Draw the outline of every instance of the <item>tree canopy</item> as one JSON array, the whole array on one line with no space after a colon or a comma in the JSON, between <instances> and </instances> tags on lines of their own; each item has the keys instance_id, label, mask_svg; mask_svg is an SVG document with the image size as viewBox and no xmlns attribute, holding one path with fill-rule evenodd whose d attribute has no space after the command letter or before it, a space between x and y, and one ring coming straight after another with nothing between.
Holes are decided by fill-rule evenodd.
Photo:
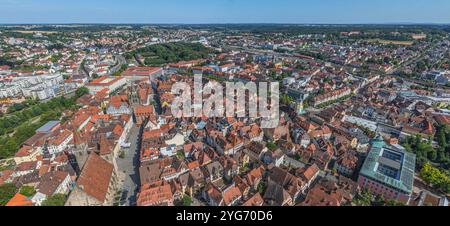
<instances>
[{"instance_id":1,"label":"tree canopy","mask_svg":"<svg viewBox=\"0 0 450 226\"><path fill-rule=\"evenodd\" d=\"M79 98L83 96L84 96L84 95L89 93L89 89L86 87L82 87L77 90L76 91L76 97Z\"/></svg>"},{"instance_id":2,"label":"tree canopy","mask_svg":"<svg viewBox=\"0 0 450 226\"><path fill-rule=\"evenodd\" d=\"M445 172L438 169L438 168L434 167L428 162L426 162L420 173L420 177L427 183L440 190L447 193L450 193L450 177Z\"/></svg>"},{"instance_id":3,"label":"tree canopy","mask_svg":"<svg viewBox=\"0 0 450 226\"><path fill-rule=\"evenodd\" d=\"M53 99L47 102L30 104L25 104L27 107L6 115L0 118L0 159L4 159L13 156L18 150L23 142L24 142L35 134L35 130L51 120L59 120L63 111L70 109L77 109L76 103L76 99L83 95L87 92L87 89L83 87L76 91L76 96L71 98L59 97ZM17 110L17 108L12 109Z\"/></svg>"},{"instance_id":4,"label":"tree canopy","mask_svg":"<svg viewBox=\"0 0 450 226\"><path fill-rule=\"evenodd\" d=\"M35 188L31 186L22 186L20 189L19 193L23 195L28 197L32 197L32 196L37 193L36 192Z\"/></svg>"},{"instance_id":5,"label":"tree canopy","mask_svg":"<svg viewBox=\"0 0 450 226\"><path fill-rule=\"evenodd\" d=\"M408 137L403 144L406 150L416 154L417 161L417 167L422 168L425 163L429 161L438 165L442 168L446 170L450 170L450 126L446 125L438 125L434 139L438 143L438 147L433 147L431 137L428 141L424 141L420 136Z\"/></svg>"},{"instance_id":6,"label":"tree canopy","mask_svg":"<svg viewBox=\"0 0 450 226\"><path fill-rule=\"evenodd\" d=\"M182 200L183 204L183 206L190 206L192 202L192 198L190 196L186 195L184 195Z\"/></svg>"},{"instance_id":7,"label":"tree canopy","mask_svg":"<svg viewBox=\"0 0 450 226\"><path fill-rule=\"evenodd\" d=\"M138 54L145 58L145 64L149 66L160 66L169 63L174 63L180 61L194 60L207 57L213 51L199 43L191 43L179 42L177 43L169 43L152 45L150 46L135 50L125 55L128 58L132 58L133 55Z\"/></svg>"},{"instance_id":8,"label":"tree canopy","mask_svg":"<svg viewBox=\"0 0 450 226\"><path fill-rule=\"evenodd\" d=\"M357 193L357 194L353 200L352 199L352 204L358 206L404 206L405 204L396 200L389 200L385 199L382 195L377 195L373 193L367 189L361 189L361 191Z\"/></svg>"},{"instance_id":9,"label":"tree canopy","mask_svg":"<svg viewBox=\"0 0 450 226\"><path fill-rule=\"evenodd\" d=\"M50 196L46 199L46 200L42 202L42 206L64 206L64 205L66 201L66 195L62 194L58 194Z\"/></svg>"},{"instance_id":10,"label":"tree canopy","mask_svg":"<svg viewBox=\"0 0 450 226\"><path fill-rule=\"evenodd\" d=\"M6 184L0 185L0 206L5 206L9 201L17 192L18 191L17 187L13 184L7 183L9 184Z\"/></svg>"}]
</instances>

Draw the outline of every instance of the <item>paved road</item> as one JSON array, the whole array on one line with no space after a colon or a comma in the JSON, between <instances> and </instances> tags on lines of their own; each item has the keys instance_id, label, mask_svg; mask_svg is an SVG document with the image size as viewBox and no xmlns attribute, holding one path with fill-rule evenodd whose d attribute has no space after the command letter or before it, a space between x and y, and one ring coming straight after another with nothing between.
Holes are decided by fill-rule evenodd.
<instances>
[{"instance_id":1,"label":"paved road","mask_svg":"<svg viewBox=\"0 0 450 226\"><path fill-rule=\"evenodd\" d=\"M206 206L206 203L200 199L202 198L199 197L199 195L194 195L194 197L192 197L192 201L191 206Z\"/></svg>"},{"instance_id":2,"label":"paved road","mask_svg":"<svg viewBox=\"0 0 450 226\"><path fill-rule=\"evenodd\" d=\"M441 196L445 196L447 194L444 194L441 192L431 187L424 182L418 175L419 174L415 174L414 177L414 182L413 191L417 193L418 193L421 191L427 191L435 195Z\"/></svg>"},{"instance_id":3,"label":"paved road","mask_svg":"<svg viewBox=\"0 0 450 226\"><path fill-rule=\"evenodd\" d=\"M125 159L117 158L118 171L125 174L125 176L122 188L122 192L120 202L120 206L132 206L136 205L136 196L139 183L140 185L139 176L139 161L140 139L140 129L134 125L133 126L130 131L129 141L131 144L130 148L125 150Z\"/></svg>"},{"instance_id":4,"label":"paved road","mask_svg":"<svg viewBox=\"0 0 450 226\"><path fill-rule=\"evenodd\" d=\"M83 75L86 77L89 77L89 73L87 69L84 67L83 62L86 58L86 56L85 56L82 61L78 66L77 71L78 74Z\"/></svg>"},{"instance_id":5,"label":"paved road","mask_svg":"<svg viewBox=\"0 0 450 226\"><path fill-rule=\"evenodd\" d=\"M139 58L137 54L134 55L134 59L138 64L140 66L145 66L145 65Z\"/></svg>"},{"instance_id":6,"label":"paved road","mask_svg":"<svg viewBox=\"0 0 450 226\"><path fill-rule=\"evenodd\" d=\"M115 55L116 62L117 64L113 67L112 67L110 71L111 71L111 74L115 73L115 72L120 70L122 66L123 65L127 65L127 62L125 58L121 55Z\"/></svg>"}]
</instances>

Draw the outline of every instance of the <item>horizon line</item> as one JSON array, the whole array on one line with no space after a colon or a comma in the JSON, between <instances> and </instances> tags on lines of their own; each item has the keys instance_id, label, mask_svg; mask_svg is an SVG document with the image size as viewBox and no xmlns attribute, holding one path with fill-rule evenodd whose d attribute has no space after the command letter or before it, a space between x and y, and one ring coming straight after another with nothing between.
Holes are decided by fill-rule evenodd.
<instances>
[{"instance_id":1,"label":"horizon line","mask_svg":"<svg viewBox=\"0 0 450 226\"><path fill-rule=\"evenodd\" d=\"M0 21L0 26L7 25L7 26L16 25L450 25L450 22L389 22L367 23L311 23L279 22L238 22L216 23L172 23L166 22L159 23L137 22L120 22L116 23L104 22L73 22L49 23L45 22L25 23L20 22L16 23L1 23Z\"/></svg>"}]
</instances>

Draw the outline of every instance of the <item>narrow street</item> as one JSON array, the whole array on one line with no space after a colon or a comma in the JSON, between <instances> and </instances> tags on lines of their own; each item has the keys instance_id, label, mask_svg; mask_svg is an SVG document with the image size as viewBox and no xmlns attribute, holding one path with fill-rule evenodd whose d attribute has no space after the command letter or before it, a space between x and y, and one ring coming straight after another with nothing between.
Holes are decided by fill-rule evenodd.
<instances>
[{"instance_id":1,"label":"narrow street","mask_svg":"<svg viewBox=\"0 0 450 226\"><path fill-rule=\"evenodd\" d=\"M115 63L117 64L110 69L110 74L113 74L121 69L122 65L127 65L127 62L125 58L121 55L115 55Z\"/></svg>"},{"instance_id":2,"label":"narrow street","mask_svg":"<svg viewBox=\"0 0 450 226\"><path fill-rule=\"evenodd\" d=\"M140 128L134 125L130 130L129 141L131 144L130 148L124 149L124 158L118 158L117 163L119 172L124 175L121 194L120 203L121 206L132 206L136 205L136 197L138 189L139 181L139 159L140 141L141 133Z\"/></svg>"}]
</instances>

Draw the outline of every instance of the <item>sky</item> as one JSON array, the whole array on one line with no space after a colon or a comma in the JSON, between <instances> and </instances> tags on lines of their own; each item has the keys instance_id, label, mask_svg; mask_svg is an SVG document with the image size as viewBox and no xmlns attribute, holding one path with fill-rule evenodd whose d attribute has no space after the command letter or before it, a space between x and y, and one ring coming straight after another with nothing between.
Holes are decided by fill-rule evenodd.
<instances>
[{"instance_id":1,"label":"sky","mask_svg":"<svg viewBox=\"0 0 450 226\"><path fill-rule=\"evenodd\" d=\"M443 23L450 24L450 0L0 0L0 24L17 23L145 23L158 24L163 23L192 24L215 23L290 23L349 24L390 23Z\"/></svg>"}]
</instances>

